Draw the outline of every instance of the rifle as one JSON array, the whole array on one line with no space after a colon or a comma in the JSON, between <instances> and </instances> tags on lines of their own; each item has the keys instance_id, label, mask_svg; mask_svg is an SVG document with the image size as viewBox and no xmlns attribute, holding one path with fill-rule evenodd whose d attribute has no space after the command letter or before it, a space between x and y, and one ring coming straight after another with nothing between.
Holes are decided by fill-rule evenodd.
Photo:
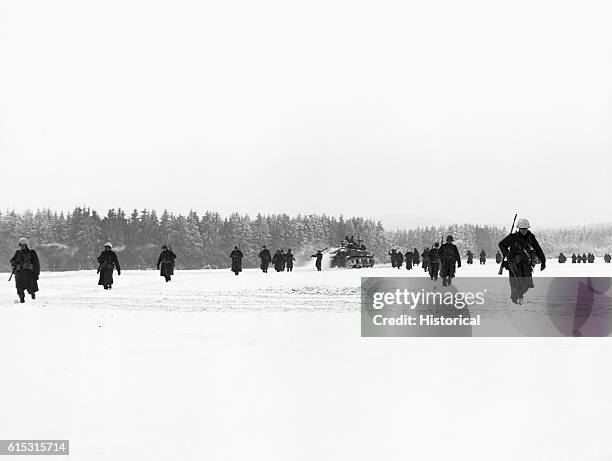
<instances>
[{"instance_id":1,"label":"rifle","mask_svg":"<svg viewBox=\"0 0 612 461\"><path fill-rule=\"evenodd\" d=\"M10 282L15 272L15 268L13 267L12 271L8 280Z\"/></svg>"},{"instance_id":2,"label":"rifle","mask_svg":"<svg viewBox=\"0 0 612 461\"><path fill-rule=\"evenodd\" d=\"M508 255L504 254L502 260L500 264L500 269L499 267L498 275L502 275L503 274L504 264L506 261L507 256ZM514 228L517 216L517 214L515 214L511 229L510 234L508 235L512 235Z\"/></svg>"}]
</instances>

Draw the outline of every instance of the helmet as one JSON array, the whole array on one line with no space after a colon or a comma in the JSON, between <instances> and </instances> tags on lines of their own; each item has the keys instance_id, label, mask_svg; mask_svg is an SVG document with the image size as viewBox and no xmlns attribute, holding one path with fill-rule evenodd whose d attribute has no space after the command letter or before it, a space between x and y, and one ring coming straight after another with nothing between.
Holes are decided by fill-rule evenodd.
<instances>
[{"instance_id":1,"label":"helmet","mask_svg":"<svg viewBox=\"0 0 612 461\"><path fill-rule=\"evenodd\" d=\"M27 238L23 237L19 239L19 243L20 245L24 244L22 245L27 245L28 243L28 242Z\"/></svg>"},{"instance_id":2,"label":"helmet","mask_svg":"<svg viewBox=\"0 0 612 461\"><path fill-rule=\"evenodd\" d=\"M448 235L450 236L447 236L446 240L447 242L452 241L454 241L454 239L452 235Z\"/></svg>"},{"instance_id":3,"label":"helmet","mask_svg":"<svg viewBox=\"0 0 612 461\"><path fill-rule=\"evenodd\" d=\"M165 244L161 246L161 249L168 249L168 246Z\"/></svg>"},{"instance_id":4,"label":"helmet","mask_svg":"<svg viewBox=\"0 0 612 461\"><path fill-rule=\"evenodd\" d=\"M112 246L111 242L107 242L103 245L106 247L112 248Z\"/></svg>"},{"instance_id":5,"label":"helmet","mask_svg":"<svg viewBox=\"0 0 612 461\"><path fill-rule=\"evenodd\" d=\"M521 229L530 228L530 224L528 220L525 218L520 218L517 224L517 228Z\"/></svg>"}]
</instances>

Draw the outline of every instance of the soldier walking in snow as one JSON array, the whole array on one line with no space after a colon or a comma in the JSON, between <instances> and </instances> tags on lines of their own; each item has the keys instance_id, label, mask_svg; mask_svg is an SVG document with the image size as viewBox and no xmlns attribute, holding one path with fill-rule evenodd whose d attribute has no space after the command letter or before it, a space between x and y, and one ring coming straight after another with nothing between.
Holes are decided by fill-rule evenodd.
<instances>
[{"instance_id":1,"label":"soldier walking in snow","mask_svg":"<svg viewBox=\"0 0 612 461\"><path fill-rule=\"evenodd\" d=\"M428 256L430 249L427 247L426 246L421 255L422 259L422 267L425 272L429 271L428 270L428 266L429 260Z\"/></svg>"},{"instance_id":2,"label":"soldier walking in snow","mask_svg":"<svg viewBox=\"0 0 612 461\"><path fill-rule=\"evenodd\" d=\"M102 285L107 290L112 289L113 282L113 272L116 267L118 276L121 274L121 268L116 253L112 251L112 244L108 242L104 244L104 249L96 260L99 264L98 271L99 275L99 280L98 285Z\"/></svg>"},{"instance_id":3,"label":"soldier walking in snow","mask_svg":"<svg viewBox=\"0 0 612 461\"><path fill-rule=\"evenodd\" d=\"M562 264L566 262L567 258L563 253L564 252L561 252L558 257L558 262Z\"/></svg>"},{"instance_id":4,"label":"soldier walking in snow","mask_svg":"<svg viewBox=\"0 0 612 461\"><path fill-rule=\"evenodd\" d=\"M397 266L397 262L396 249L391 249L391 251L387 254L389 254L392 266L392 268L396 268Z\"/></svg>"},{"instance_id":5,"label":"soldier walking in snow","mask_svg":"<svg viewBox=\"0 0 612 461\"><path fill-rule=\"evenodd\" d=\"M486 264L486 253L484 249L482 249L479 256L480 258L480 264L482 265Z\"/></svg>"},{"instance_id":6,"label":"soldier walking in snow","mask_svg":"<svg viewBox=\"0 0 612 461\"><path fill-rule=\"evenodd\" d=\"M285 256L286 262L287 271L292 272L293 268L293 263L295 260L294 256L289 248Z\"/></svg>"},{"instance_id":7,"label":"soldier walking in snow","mask_svg":"<svg viewBox=\"0 0 612 461\"><path fill-rule=\"evenodd\" d=\"M411 251L407 250L405 254L405 260L406 268L407 270L411 270L413 265L413 254ZM401 251L399 254L401 255ZM401 266L402 265L398 266L401 267Z\"/></svg>"},{"instance_id":8,"label":"soldier walking in snow","mask_svg":"<svg viewBox=\"0 0 612 461\"><path fill-rule=\"evenodd\" d=\"M416 267L417 266L420 264L420 254L416 247L415 249L414 247L413 254L413 263Z\"/></svg>"},{"instance_id":9,"label":"soldier walking in snow","mask_svg":"<svg viewBox=\"0 0 612 461\"><path fill-rule=\"evenodd\" d=\"M174 273L174 269L176 256L167 245L163 244L161 248L162 248L162 252L161 252L157 262L157 267L160 271L161 276L165 277L166 282L170 282L171 277Z\"/></svg>"},{"instance_id":10,"label":"soldier walking in snow","mask_svg":"<svg viewBox=\"0 0 612 461\"><path fill-rule=\"evenodd\" d=\"M428 260L429 258L428 264L430 279L435 281L438 279L438 275L440 267L439 247L439 243L435 241L433 248L429 251L428 256Z\"/></svg>"},{"instance_id":11,"label":"soldier walking in snow","mask_svg":"<svg viewBox=\"0 0 612 461\"><path fill-rule=\"evenodd\" d=\"M587 263L587 255L584 253L583 252L582 259L582 263Z\"/></svg>"},{"instance_id":12,"label":"soldier walking in snow","mask_svg":"<svg viewBox=\"0 0 612 461\"><path fill-rule=\"evenodd\" d=\"M267 273L269 265L272 259L269 251L266 247L266 245L263 245L261 250L258 255L261 261L260 266L262 272Z\"/></svg>"},{"instance_id":13,"label":"soldier walking in snow","mask_svg":"<svg viewBox=\"0 0 612 461\"><path fill-rule=\"evenodd\" d=\"M612 259L612 255L611 255L608 253L606 253L604 257L604 262L606 263L610 263Z\"/></svg>"},{"instance_id":14,"label":"soldier walking in snow","mask_svg":"<svg viewBox=\"0 0 612 461\"><path fill-rule=\"evenodd\" d=\"M473 252L472 254L471 250L468 250L466 254L467 258L466 264L467 263L469 265L473 264Z\"/></svg>"},{"instance_id":15,"label":"soldier walking in snow","mask_svg":"<svg viewBox=\"0 0 612 461\"><path fill-rule=\"evenodd\" d=\"M317 269L317 271L321 271L322 270L321 268L323 255L322 250L317 250L315 254L314 254L310 256L316 258L315 263L315 265Z\"/></svg>"},{"instance_id":16,"label":"soldier walking in snow","mask_svg":"<svg viewBox=\"0 0 612 461\"><path fill-rule=\"evenodd\" d=\"M15 277L15 283L20 302L25 303L25 290L29 293L32 299L35 299L35 294L38 290L38 282L40 271L40 265L36 250L29 249L27 238L21 238L18 243L19 247L10 261L12 268L12 273Z\"/></svg>"},{"instance_id":17,"label":"soldier walking in snow","mask_svg":"<svg viewBox=\"0 0 612 461\"><path fill-rule=\"evenodd\" d=\"M450 234L446 239L446 243L442 244L438 252L440 256L441 264L440 271L443 281L443 286L447 286L451 285L451 280L455 277L456 264L460 269L461 265L461 259L457 247L452 243L454 239Z\"/></svg>"},{"instance_id":18,"label":"soldier walking in snow","mask_svg":"<svg viewBox=\"0 0 612 461\"><path fill-rule=\"evenodd\" d=\"M395 255L396 260L395 265L398 269L401 269L403 265L404 257L401 251L397 251Z\"/></svg>"},{"instance_id":19,"label":"soldier walking in snow","mask_svg":"<svg viewBox=\"0 0 612 461\"><path fill-rule=\"evenodd\" d=\"M499 243L499 248L507 259L507 268L509 272L509 279L511 290L511 298L514 303L522 304L524 295L529 289L534 287L532 275L534 255L535 253L541 264L540 269L544 270L546 266L546 258L534 234L529 231L530 225L528 219L522 218L517 222L518 232L509 235Z\"/></svg>"},{"instance_id":20,"label":"soldier walking in snow","mask_svg":"<svg viewBox=\"0 0 612 461\"><path fill-rule=\"evenodd\" d=\"M233 271L237 277L242 270L242 262L243 254L240 249L236 245L233 250L230 254L231 263L231 267L232 273Z\"/></svg>"},{"instance_id":21,"label":"soldier walking in snow","mask_svg":"<svg viewBox=\"0 0 612 461\"><path fill-rule=\"evenodd\" d=\"M281 269L281 264L282 256L280 250L277 250L274 255L272 259L272 263L274 266L274 268L278 273Z\"/></svg>"}]
</instances>

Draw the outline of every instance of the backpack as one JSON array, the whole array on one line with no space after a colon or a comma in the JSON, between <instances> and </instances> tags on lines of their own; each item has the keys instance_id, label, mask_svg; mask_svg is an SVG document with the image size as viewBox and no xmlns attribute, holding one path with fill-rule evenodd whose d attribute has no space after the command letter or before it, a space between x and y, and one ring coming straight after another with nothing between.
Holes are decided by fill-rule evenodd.
<instances>
[{"instance_id":1,"label":"backpack","mask_svg":"<svg viewBox=\"0 0 612 461\"><path fill-rule=\"evenodd\" d=\"M445 244L441 246L440 257L445 260L451 261L455 259L454 245L450 244Z\"/></svg>"}]
</instances>

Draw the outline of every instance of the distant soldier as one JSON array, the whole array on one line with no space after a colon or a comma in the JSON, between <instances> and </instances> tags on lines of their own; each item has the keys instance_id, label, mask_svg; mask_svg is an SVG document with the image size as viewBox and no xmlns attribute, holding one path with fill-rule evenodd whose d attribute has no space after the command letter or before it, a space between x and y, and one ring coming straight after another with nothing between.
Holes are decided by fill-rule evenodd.
<instances>
[{"instance_id":1,"label":"distant soldier","mask_svg":"<svg viewBox=\"0 0 612 461\"><path fill-rule=\"evenodd\" d=\"M279 263L280 267L280 271L285 271L287 262L286 254L282 248L280 251Z\"/></svg>"},{"instance_id":2,"label":"distant soldier","mask_svg":"<svg viewBox=\"0 0 612 461\"><path fill-rule=\"evenodd\" d=\"M418 266L420 263L420 254L416 247L415 249L414 247L413 254L413 265Z\"/></svg>"},{"instance_id":3,"label":"distant soldier","mask_svg":"<svg viewBox=\"0 0 612 461\"><path fill-rule=\"evenodd\" d=\"M583 252L582 259L582 263L587 263L587 255L584 253Z\"/></svg>"},{"instance_id":4,"label":"distant soldier","mask_svg":"<svg viewBox=\"0 0 612 461\"><path fill-rule=\"evenodd\" d=\"M610 263L612 259L612 255L611 255L608 253L606 253L604 257L604 262L606 263Z\"/></svg>"},{"instance_id":5,"label":"distant soldier","mask_svg":"<svg viewBox=\"0 0 612 461\"><path fill-rule=\"evenodd\" d=\"M577 263L580 264L582 263L582 257L579 253L577 256Z\"/></svg>"},{"instance_id":6,"label":"distant soldier","mask_svg":"<svg viewBox=\"0 0 612 461\"><path fill-rule=\"evenodd\" d=\"M429 271L428 270L429 257L428 256L430 249L427 247L426 246L421 255L422 257L422 267L425 272Z\"/></svg>"},{"instance_id":7,"label":"distant soldier","mask_svg":"<svg viewBox=\"0 0 612 461\"><path fill-rule=\"evenodd\" d=\"M113 279L113 270L117 268L117 273L120 277L121 272L120 265L116 253L112 251L112 244L108 242L104 245L104 249L96 260L99 264L98 270L99 276L100 274L98 285L102 285L107 290L112 289Z\"/></svg>"},{"instance_id":8,"label":"distant soldier","mask_svg":"<svg viewBox=\"0 0 612 461\"><path fill-rule=\"evenodd\" d=\"M496 254L496 263L499 264L501 263L502 259L502 255L500 251L498 250Z\"/></svg>"},{"instance_id":9,"label":"distant soldier","mask_svg":"<svg viewBox=\"0 0 612 461\"><path fill-rule=\"evenodd\" d=\"M469 265L473 264L473 256L474 256L470 249L466 252L467 259L466 263Z\"/></svg>"},{"instance_id":10,"label":"distant soldier","mask_svg":"<svg viewBox=\"0 0 612 461\"><path fill-rule=\"evenodd\" d=\"M401 251L397 251L395 255L396 261L396 263L395 264L398 269L401 269L403 265L404 259L404 257Z\"/></svg>"},{"instance_id":11,"label":"distant soldier","mask_svg":"<svg viewBox=\"0 0 612 461\"><path fill-rule=\"evenodd\" d=\"M558 257L558 262L561 264L565 263L567 259L567 257L561 252Z\"/></svg>"},{"instance_id":12,"label":"distant soldier","mask_svg":"<svg viewBox=\"0 0 612 461\"><path fill-rule=\"evenodd\" d=\"M21 238L18 244L19 248L11 259L10 263L12 267L12 273L15 277L15 283L20 302L25 303L25 290L29 293L32 299L36 298L35 293L39 290L37 280L38 282L40 271L40 265L36 250L29 249L27 238Z\"/></svg>"},{"instance_id":13,"label":"distant soldier","mask_svg":"<svg viewBox=\"0 0 612 461\"><path fill-rule=\"evenodd\" d=\"M588 258L588 263L594 263L595 261L595 255L593 253L589 253Z\"/></svg>"},{"instance_id":14,"label":"distant soldier","mask_svg":"<svg viewBox=\"0 0 612 461\"><path fill-rule=\"evenodd\" d=\"M453 243L454 239L450 234L446 239L446 243L442 244L438 252L441 261L440 270L440 274L443 280L443 286L447 286L451 285L451 281L455 274L456 267L461 267L461 261L458 249Z\"/></svg>"},{"instance_id":15,"label":"distant soldier","mask_svg":"<svg viewBox=\"0 0 612 461\"><path fill-rule=\"evenodd\" d=\"M392 268L396 268L397 266L397 260L396 249L391 249L390 253L389 251L388 253L390 257L392 266Z\"/></svg>"},{"instance_id":16,"label":"distant soldier","mask_svg":"<svg viewBox=\"0 0 612 461\"><path fill-rule=\"evenodd\" d=\"M261 250L258 255L260 259L260 267L262 271L262 272L267 273L269 265L272 260L271 254L270 253L266 246L267 245L263 245Z\"/></svg>"},{"instance_id":17,"label":"distant soldier","mask_svg":"<svg viewBox=\"0 0 612 461\"><path fill-rule=\"evenodd\" d=\"M232 273L233 271L237 277L242 270L242 264L243 254L240 249L236 245L233 250L230 254L231 263L231 267Z\"/></svg>"},{"instance_id":18,"label":"distant soldier","mask_svg":"<svg viewBox=\"0 0 612 461\"><path fill-rule=\"evenodd\" d=\"M439 243L435 241L433 248L429 251L428 256L429 261L428 262L428 267L429 271L430 279L435 281L438 279L438 275L440 267L439 247Z\"/></svg>"},{"instance_id":19,"label":"distant soldier","mask_svg":"<svg viewBox=\"0 0 612 461\"><path fill-rule=\"evenodd\" d=\"M272 259L272 262L276 271L280 272L282 268L282 264L283 256L281 253L281 250L277 250L274 255Z\"/></svg>"},{"instance_id":20,"label":"distant soldier","mask_svg":"<svg viewBox=\"0 0 612 461\"><path fill-rule=\"evenodd\" d=\"M571 257L571 261L574 265L577 261L577 257L575 253L573 253Z\"/></svg>"},{"instance_id":21,"label":"distant soldier","mask_svg":"<svg viewBox=\"0 0 612 461\"><path fill-rule=\"evenodd\" d=\"M171 276L174 274L174 270L176 255L170 250L168 246L164 244L161 248L162 250L159 256L157 264L157 269L160 270L160 276L165 277L165 281L168 282L171 280Z\"/></svg>"},{"instance_id":22,"label":"distant soldier","mask_svg":"<svg viewBox=\"0 0 612 461\"><path fill-rule=\"evenodd\" d=\"M413 259L414 253L408 250L407 250L405 254L405 260L406 268L407 270L411 270L413 265Z\"/></svg>"},{"instance_id":23,"label":"distant soldier","mask_svg":"<svg viewBox=\"0 0 612 461\"><path fill-rule=\"evenodd\" d=\"M317 269L317 271L321 271L322 270L321 268L323 256L322 250L317 250L315 254L314 254L310 256L316 258L315 263L315 265Z\"/></svg>"},{"instance_id":24,"label":"distant soldier","mask_svg":"<svg viewBox=\"0 0 612 461\"><path fill-rule=\"evenodd\" d=\"M534 287L532 275L533 271L534 252L541 264L540 270L544 270L546 266L546 258L534 234L529 231L530 223L526 218L520 218L517 224L519 231L509 235L499 243L500 249L507 259L507 268L509 272L509 278L511 290L511 298L514 303L519 304L523 304L523 296L529 289Z\"/></svg>"},{"instance_id":25,"label":"distant soldier","mask_svg":"<svg viewBox=\"0 0 612 461\"><path fill-rule=\"evenodd\" d=\"M486 263L486 253L484 249L482 249L479 255L480 258L479 261L481 265L485 265Z\"/></svg>"},{"instance_id":26,"label":"distant soldier","mask_svg":"<svg viewBox=\"0 0 612 461\"><path fill-rule=\"evenodd\" d=\"M285 256L287 271L291 272L293 269L293 263L295 260L294 256L291 251L291 249L288 249L287 254L286 252Z\"/></svg>"}]
</instances>

